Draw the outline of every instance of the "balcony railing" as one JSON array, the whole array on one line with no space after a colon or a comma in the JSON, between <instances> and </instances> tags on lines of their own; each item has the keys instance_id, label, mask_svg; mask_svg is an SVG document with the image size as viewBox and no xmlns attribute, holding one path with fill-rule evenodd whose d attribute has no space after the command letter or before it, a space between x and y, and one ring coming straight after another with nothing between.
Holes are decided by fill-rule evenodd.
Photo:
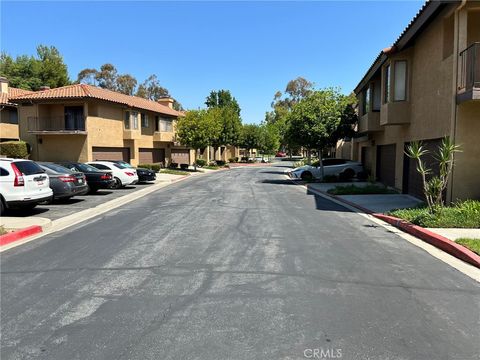
<instances>
[{"instance_id":1,"label":"balcony railing","mask_svg":"<svg viewBox=\"0 0 480 360\"><path fill-rule=\"evenodd\" d=\"M28 131L32 133L39 133L72 134L86 134L85 123L85 117L83 116L68 117L64 116L53 116L49 117L27 117L28 125Z\"/></svg>"},{"instance_id":2,"label":"balcony railing","mask_svg":"<svg viewBox=\"0 0 480 360\"><path fill-rule=\"evenodd\" d=\"M469 93L468 99L475 99L476 94L474 93L478 92L480 97L480 42L476 42L471 45L466 49L461 52L459 56L459 61L460 71L458 83L458 93Z\"/></svg>"}]
</instances>

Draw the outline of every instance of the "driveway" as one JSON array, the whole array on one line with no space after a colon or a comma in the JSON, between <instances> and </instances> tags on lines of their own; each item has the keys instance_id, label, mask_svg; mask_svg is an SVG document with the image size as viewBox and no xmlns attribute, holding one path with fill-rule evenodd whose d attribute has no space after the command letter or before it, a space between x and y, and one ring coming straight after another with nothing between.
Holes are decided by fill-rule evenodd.
<instances>
[{"instance_id":1,"label":"driveway","mask_svg":"<svg viewBox=\"0 0 480 360\"><path fill-rule=\"evenodd\" d=\"M480 334L479 323L480 290L478 283L382 227L328 200L306 193L283 176L284 167L242 168L191 178L163 189L102 216L5 252L1 256L1 359L8 359L223 359L295 359L318 358L371 359L478 359Z\"/></svg>"}]
</instances>

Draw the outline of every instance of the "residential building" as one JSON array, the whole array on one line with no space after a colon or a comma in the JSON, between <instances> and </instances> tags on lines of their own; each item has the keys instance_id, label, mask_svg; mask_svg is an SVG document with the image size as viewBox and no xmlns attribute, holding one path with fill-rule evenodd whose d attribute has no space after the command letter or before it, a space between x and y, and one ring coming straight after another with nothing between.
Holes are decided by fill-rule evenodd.
<instances>
[{"instance_id":1,"label":"residential building","mask_svg":"<svg viewBox=\"0 0 480 360\"><path fill-rule=\"evenodd\" d=\"M180 145L176 140L175 129L176 119L183 114L173 109L173 100L168 98L155 101L127 95L85 84L76 84L63 87L43 90L17 96L13 99L18 105L20 138L30 144L32 149L31 159L49 161L59 161L66 160L83 162L97 160L125 160L136 166L143 163L157 163L166 166L171 162L191 164L193 160L193 151Z\"/></svg>"},{"instance_id":2,"label":"residential building","mask_svg":"<svg viewBox=\"0 0 480 360\"><path fill-rule=\"evenodd\" d=\"M8 81L5 77L0 77L0 141L19 140L19 135L18 116L17 105L13 102L12 97L30 93L30 91L9 87Z\"/></svg>"},{"instance_id":3,"label":"residential building","mask_svg":"<svg viewBox=\"0 0 480 360\"><path fill-rule=\"evenodd\" d=\"M422 182L414 161L404 154L405 147L413 141L421 140L430 153L426 158L427 164L432 167L434 172L438 172L432 154L437 148L443 137L448 136L461 147L462 152L455 154L455 166L445 195L448 202L458 199L480 198L480 25L480 1L435 1L427 2L391 47L382 50L355 89L359 104L358 136L351 142L351 158L362 162L369 171L379 180L406 193L422 197Z\"/></svg>"}]
</instances>

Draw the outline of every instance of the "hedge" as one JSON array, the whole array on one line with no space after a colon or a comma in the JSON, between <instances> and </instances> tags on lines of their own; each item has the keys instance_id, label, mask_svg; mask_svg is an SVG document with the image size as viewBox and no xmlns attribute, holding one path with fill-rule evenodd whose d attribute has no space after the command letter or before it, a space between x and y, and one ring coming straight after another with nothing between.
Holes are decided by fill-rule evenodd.
<instances>
[{"instance_id":1,"label":"hedge","mask_svg":"<svg viewBox=\"0 0 480 360\"><path fill-rule=\"evenodd\" d=\"M197 159L195 162L197 166L201 167L205 166L207 162L205 161L207 160L201 159Z\"/></svg>"},{"instance_id":2,"label":"hedge","mask_svg":"<svg viewBox=\"0 0 480 360\"><path fill-rule=\"evenodd\" d=\"M7 141L0 143L0 155L6 156L10 158L27 158L30 152L30 148L29 144L23 141Z\"/></svg>"},{"instance_id":3,"label":"hedge","mask_svg":"<svg viewBox=\"0 0 480 360\"><path fill-rule=\"evenodd\" d=\"M156 172L159 172L161 168L161 165L159 164L139 164L138 167L141 168L146 168L152 170Z\"/></svg>"}]
</instances>

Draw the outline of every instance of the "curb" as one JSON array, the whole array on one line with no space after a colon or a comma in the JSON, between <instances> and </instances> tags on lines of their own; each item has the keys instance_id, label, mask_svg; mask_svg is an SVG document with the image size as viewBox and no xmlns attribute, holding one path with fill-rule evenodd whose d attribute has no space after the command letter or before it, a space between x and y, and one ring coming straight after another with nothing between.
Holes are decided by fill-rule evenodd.
<instances>
[{"instance_id":1,"label":"curb","mask_svg":"<svg viewBox=\"0 0 480 360\"><path fill-rule=\"evenodd\" d=\"M37 225L33 225L26 228L25 228L6 234L0 236L0 246L3 246L23 239L32 235L34 235L42 232L43 231L41 226Z\"/></svg>"},{"instance_id":2,"label":"curb","mask_svg":"<svg viewBox=\"0 0 480 360\"><path fill-rule=\"evenodd\" d=\"M438 248L457 258L477 267L480 268L480 256L468 249L440 235L404 220L391 216L379 213L375 213L372 211L357 204L320 190L314 189L310 189L307 184L307 189L311 191L315 191L327 196L361 211L385 222Z\"/></svg>"}]
</instances>

